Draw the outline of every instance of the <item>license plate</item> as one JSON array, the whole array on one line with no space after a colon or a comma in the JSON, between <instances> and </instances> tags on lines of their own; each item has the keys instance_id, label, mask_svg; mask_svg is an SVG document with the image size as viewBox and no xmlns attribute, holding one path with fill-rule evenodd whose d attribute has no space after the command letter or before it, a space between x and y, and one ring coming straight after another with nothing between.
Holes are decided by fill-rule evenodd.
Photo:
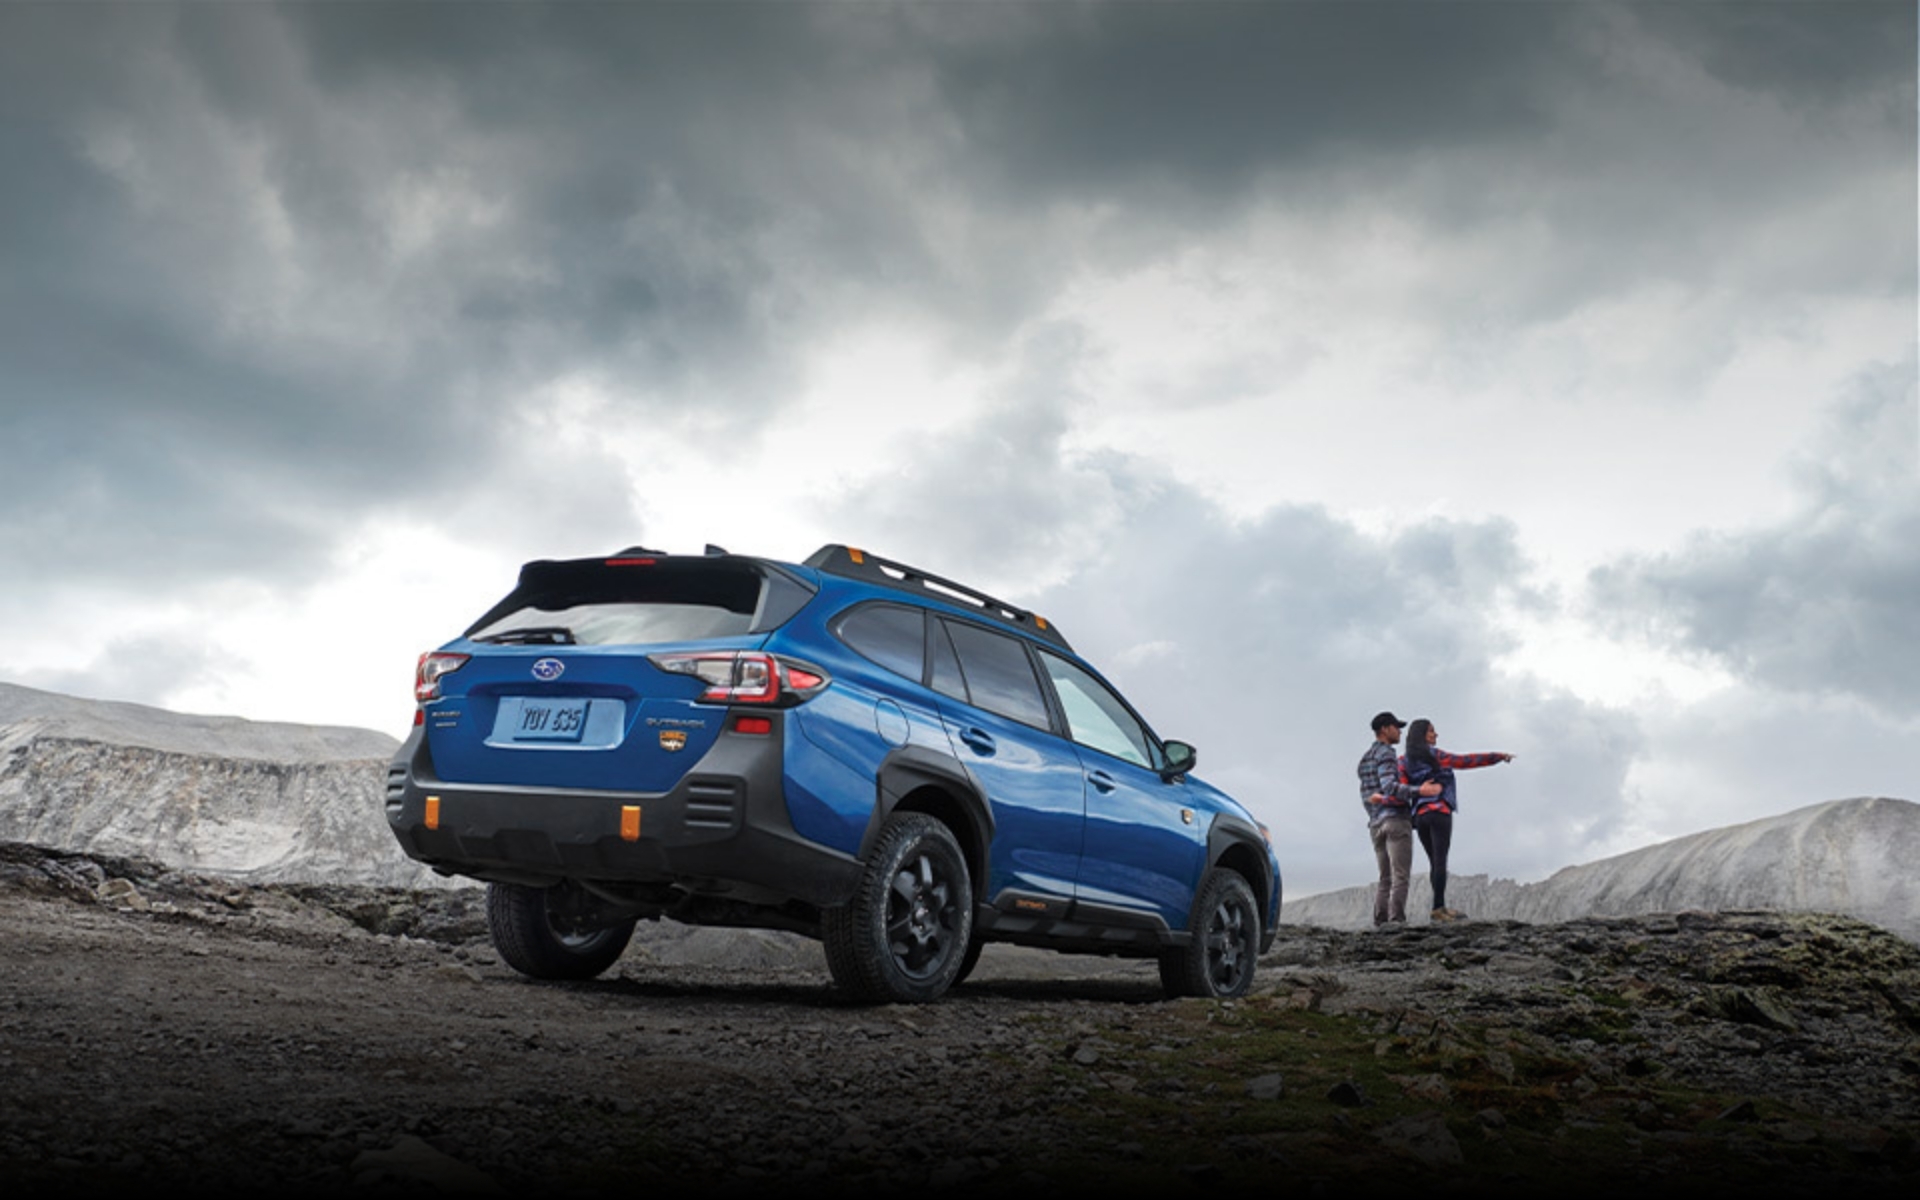
<instances>
[{"instance_id":1,"label":"license plate","mask_svg":"<svg viewBox=\"0 0 1920 1200\"><path fill-rule=\"evenodd\" d=\"M585 729L589 703L588 699L562 699L522 698L518 714L506 732L514 742L579 742Z\"/></svg>"}]
</instances>

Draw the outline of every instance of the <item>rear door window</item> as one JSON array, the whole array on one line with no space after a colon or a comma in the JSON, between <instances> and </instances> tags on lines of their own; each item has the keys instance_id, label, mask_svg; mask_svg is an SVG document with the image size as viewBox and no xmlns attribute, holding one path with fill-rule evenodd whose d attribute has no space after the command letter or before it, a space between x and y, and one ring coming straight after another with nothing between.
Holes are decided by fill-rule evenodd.
<instances>
[{"instance_id":1,"label":"rear door window","mask_svg":"<svg viewBox=\"0 0 1920 1200\"><path fill-rule=\"evenodd\" d=\"M1051 721L1044 695L1025 646L1019 640L966 623L942 621L952 639L964 679L968 701L977 707L1039 729L1050 729Z\"/></svg>"}]
</instances>

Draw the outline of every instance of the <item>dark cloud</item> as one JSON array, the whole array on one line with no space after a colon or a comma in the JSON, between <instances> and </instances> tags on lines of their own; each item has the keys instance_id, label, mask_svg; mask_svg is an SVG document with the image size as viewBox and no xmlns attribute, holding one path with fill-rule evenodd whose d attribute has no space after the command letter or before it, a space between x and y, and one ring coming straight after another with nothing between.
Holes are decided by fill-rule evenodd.
<instances>
[{"instance_id":1,"label":"dark cloud","mask_svg":"<svg viewBox=\"0 0 1920 1200\"><path fill-rule=\"evenodd\" d=\"M1809 696L1848 697L1901 710L1909 709L1920 669L1920 510L1920 424L1913 358L1862 374L1852 392L1833 407L1823 437L1798 463L1799 505L1785 521L1746 530L1702 533L1674 554L1630 557L1592 572L1590 602L1598 618L1613 628L1704 658L1765 687Z\"/></svg>"},{"instance_id":2,"label":"dark cloud","mask_svg":"<svg viewBox=\"0 0 1920 1200\"><path fill-rule=\"evenodd\" d=\"M1902 3L1834 3L1829 0L1786 0L1761 4L1635 3L1628 9L1636 20L1717 78L1737 88L1776 95L1795 105L1823 105L1882 89L1911 90L1915 75L1914 56L1899 49L1914 46L1918 18L1914 5Z\"/></svg>"},{"instance_id":3,"label":"dark cloud","mask_svg":"<svg viewBox=\"0 0 1920 1200\"><path fill-rule=\"evenodd\" d=\"M1797 144L1792 172L1769 136L1729 139L1707 172L1680 170L1724 108L1710 100L1651 123L1615 70L1651 36L1732 87L1830 106L1888 87L1909 99L1886 128L1912 157L1911 38L1911 5L1773 6L1756 18L1733 6L1152 4L939 6L869 4L507 5L6 5L0 42L0 214L0 336L11 492L0 515L12 550L39 539L40 566L87 570L42 521L172 549L172 559L214 569L308 558L319 527L302 515L421 503L524 450L502 438L530 391L574 372L607 380L623 407L668 413L691 404L742 431L786 398L805 348L873 311L926 314L989 354L1051 298L1070 264L1036 215L1072 205L1125 212L1106 251L1152 255L1272 193L1309 212L1375 196L1461 230L1526 211L1562 231L1466 316L1539 319L1658 257L1676 265L1742 236L1732 215L1851 172L1844 154L1879 154L1881 130ZM1911 263L1912 220L1901 219L1875 261ZM270 490L245 477L272 462Z\"/></svg>"},{"instance_id":4,"label":"dark cloud","mask_svg":"<svg viewBox=\"0 0 1920 1200\"><path fill-rule=\"evenodd\" d=\"M1540 101L1557 63L1566 62L1567 6L1397 3L1367 5L1203 3L1182 5L1130 4L1055 8L1057 20L1035 21L1015 45L998 39L952 50L937 65L954 108L985 153L980 158L1013 188L1104 198L1144 188L1186 198L1242 189L1272 170L1322 168L1348 160L1358 147L1367 155L1406 155L1441 145L1504 141L1546 133Z\"/></svg>"}]
</instances>

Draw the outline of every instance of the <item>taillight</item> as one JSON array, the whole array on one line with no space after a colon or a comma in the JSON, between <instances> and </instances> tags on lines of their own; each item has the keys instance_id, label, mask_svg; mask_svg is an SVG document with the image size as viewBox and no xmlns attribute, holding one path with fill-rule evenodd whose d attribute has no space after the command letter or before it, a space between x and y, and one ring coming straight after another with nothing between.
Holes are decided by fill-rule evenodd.
<instances>
[{"instance_id":1,"label":"taillight","mask_svg":"<svg viewBox=\"0 0 1920 1200\"><path fill-rule=\"evenodd\" d=\"M663 671L694 676L707 685L698 700L705 703L789 706L803 702L827 686L831 680L817 667L777 655L742 651L650 655L648 661Z\"/></svg>"},{"instance_id":2,"label":"taillight","mask_svg":"<svg viewBox=\"0 0 1920 1200\"><path fill-rule=\"evenodd\" d=\"M417 664L414 690L417 703L423 705L440 697L440 679L465 665L470 656L466 654L437 652L428 652L420 655Z\"/></svg>"}]
</instances>

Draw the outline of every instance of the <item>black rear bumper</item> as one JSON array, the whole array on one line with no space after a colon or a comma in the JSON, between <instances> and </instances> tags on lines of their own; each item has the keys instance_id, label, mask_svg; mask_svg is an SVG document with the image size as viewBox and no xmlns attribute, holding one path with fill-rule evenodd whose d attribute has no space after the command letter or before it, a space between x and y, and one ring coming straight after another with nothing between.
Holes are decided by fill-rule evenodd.
<instances>
[{"instance_id":1,"label":"black rear bumper","mask_svg":"<svg viewBox=\"0 0 1920 1200\"><path fill-rule=\"evenodd\" d=\"M417 727L389 765L385 804L389 824L405 853L441 872L488 881L544 885L571 879L608 883L679 885L694 893L772 907L793 901L822 908L844 904L851 896L861 873L859 860L802 837L791 827L782 790L782 758L777 740L724 738L668 792L650 793L451 783L437 777L426 741Z\"/></svg>"}]
</instances>

